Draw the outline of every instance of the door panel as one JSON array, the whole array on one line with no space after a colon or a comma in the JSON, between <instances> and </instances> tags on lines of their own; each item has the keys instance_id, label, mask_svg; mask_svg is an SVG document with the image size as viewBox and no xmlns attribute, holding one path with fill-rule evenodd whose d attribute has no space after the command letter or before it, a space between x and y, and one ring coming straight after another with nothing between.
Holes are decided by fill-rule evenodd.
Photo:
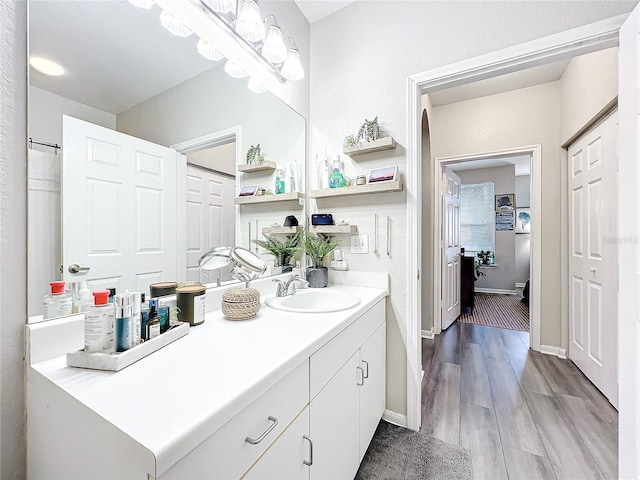
<instances>
[{"instance_id":1,"label":"door panel","mask_svg":"<svg viewBox=\"0 0 640 480\"><path fill-rule=\"evenodd\" d=\"M615 212L618 208L615 200L617 160L616 144L617 130L617 113L614 113L586 133L569 148L570 173L569 188L571 199L569 206L571 249L569 261L569 272L571 280L569 308L570 332L569 356L585 374L607 397L615 407L617 403L617 249L615 242L606 240L615 237L617 226Z\"/></svg>"},{"instance_id":2,"label":"door panel","mask_svg":"<svg viewBox=\"0 0 640 480\"><path fill-rule=\"evenodd\" d=\"M444 173L444 183L446 187L444 198L444 205L443 234L444 244L442 277L442 330L448 328L459 316L461 311L460 300L460 211L460 189L461 181L459 177L446 167Z\"/></svg>"},{"instance_id":3,"label":"door panel","mask_svg":"<svg viewBox=\"0 0 640 480\"><path fill-rule=\"evenodd\" d=\"M75 219L62 222L63 252L63 273L65 281L88 281L91 288L111 288L148 291L148 285L159 280L180 280L185 277L177 271L177 255L178 235L183 234L178 227L177 185L178 155L174 150L64 115L63 128L62 209L63 219ZM72 264L90 268L88 272L70 273L68 267Z\"/></svg>"}]
</instances>

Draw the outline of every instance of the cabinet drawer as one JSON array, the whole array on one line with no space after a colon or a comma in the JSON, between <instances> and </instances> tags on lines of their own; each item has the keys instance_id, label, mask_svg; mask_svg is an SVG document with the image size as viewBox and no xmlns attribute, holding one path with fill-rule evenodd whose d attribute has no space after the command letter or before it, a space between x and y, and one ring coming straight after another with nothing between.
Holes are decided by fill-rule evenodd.
<instances>
[{"instance_id":1,"label":"cabinet drawer","mask_svg":"<svg viewBox=\"0 0 640 480\"><path fill-rule=\"evenodd\" d=\"M323 346L310 357L310 398L313 399L335 374L340 368L367 339L385 319L385 299L377 303L357 320Z\"/></svg>"},{"instance_id":2,"label":"cabinet drawer","mask_svg":"<svg viewBox=\"0 0 640 480\"><path fill-rule=\"evenodd\" d=\"M211 479L216 478L232 479L241 477L305 407L309 400L309 363L306 359L301 365L233 418L182 459L163 475L161 479ZM258 442L252 445L245 440L249 437Z\"/></svg>"}]
</instances>

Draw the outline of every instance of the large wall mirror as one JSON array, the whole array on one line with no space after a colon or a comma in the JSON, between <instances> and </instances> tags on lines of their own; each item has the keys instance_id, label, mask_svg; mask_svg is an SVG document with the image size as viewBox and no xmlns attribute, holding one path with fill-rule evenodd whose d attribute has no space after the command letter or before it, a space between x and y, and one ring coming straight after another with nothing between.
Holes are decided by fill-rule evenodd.
<instances>
[{"instance_id":1,"label":"large wall mirror","mask_svg":"<svg viewBox=\"0 0 640 480\"><path fill-rule=\"evenodd\" d=\"M197 261L210 247L239 245L261 254L269 266L275 259L252 242L268 230L282 225L291 214L304 225L303 197L305 177L305 119L270 92L255 93L247 88L248 79L231 78L224 70L224 62L208 60L197 52L197 36L182 38L173 35L160 25L158 7L146 11L120 0L91 1L30 0L29 5L29 55L55 61L65 70L61 75L47 75L31 66L29 77L29 235L28 239L29 317L42 315L42 296L49 292L49 281L88 282L91 289L106 288L144 292L155 282L195 280L205 283L228 279L207 277L198 267ZM266 157L260 168L245 168L247 149L259 144ZM276 196L276 175L280 168L289 178L289 195ZM256 196L239 196L242 187L256 187Z\"/></svg>"}]
</instances>

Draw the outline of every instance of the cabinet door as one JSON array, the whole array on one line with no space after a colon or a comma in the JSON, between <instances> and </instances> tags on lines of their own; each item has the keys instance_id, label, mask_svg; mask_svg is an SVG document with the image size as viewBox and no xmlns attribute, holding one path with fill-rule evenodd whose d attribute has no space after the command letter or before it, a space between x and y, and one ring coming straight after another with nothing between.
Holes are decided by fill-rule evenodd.
<instances>
[{"instance_id":1,"label":"cabinet door","mask_svg":"<svg viewBox=\"0 0 640 480\"><path fill-rule=\"evenodd\" d=\"M359 463L358 439L359 425L358 405L359 401L358 381L360 377L358 370L360 364L359 357L359 352L355 352L345 364L321 391L311 403L311 409L310 436L313 442L314 461L310 471L310 478L319 480L334 479L346 479L355 477Z\"/></svg>"},{"instance_id":2,"label":"cabinet door","mask_svg":"<svg viewBox=\"0 0 640 480\"><path fill-rule=\"evenodd\" d=\"M311 441L308 436L309 430L309 408L308 405L256 463L243 478L247 480L296 480L309 479L309 466L304 462L311 463L313 454Z\"/></svg>"},{"instance_id":3,"label":"cabinet door","mask_svg":"<svg viewBox=\"0 0 640 480\"><path fill-rule=\"evenodd\" d=\"M360 411L359 460L362 460L385 409L386 393L385 385L386 375L386 321L375 332L362 346L360 352L360 360L364 378L363 385L359 388L360 404Z\"/></svg>"}]
</instances>

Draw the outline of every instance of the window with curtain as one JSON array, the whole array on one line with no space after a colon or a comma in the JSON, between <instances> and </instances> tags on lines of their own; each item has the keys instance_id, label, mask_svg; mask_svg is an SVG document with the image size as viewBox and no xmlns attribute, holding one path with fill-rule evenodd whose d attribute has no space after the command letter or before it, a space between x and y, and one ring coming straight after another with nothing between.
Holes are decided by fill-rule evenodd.
<instances>
[{"instance_id":1,"label":"window with curtain","mask_svg":"<svg viewBox=\"0 0 640 480\"><path fill-rule=\"evenodd\" d=\"M467 251L479 252L482 250L495 252L495 229L494 182L484 182L486 183L468 184L461 185L461 192L460 199L461 205L460 209L461 219L460 232L461 236L460 243Z\"/></svg>"}]
</instances>

